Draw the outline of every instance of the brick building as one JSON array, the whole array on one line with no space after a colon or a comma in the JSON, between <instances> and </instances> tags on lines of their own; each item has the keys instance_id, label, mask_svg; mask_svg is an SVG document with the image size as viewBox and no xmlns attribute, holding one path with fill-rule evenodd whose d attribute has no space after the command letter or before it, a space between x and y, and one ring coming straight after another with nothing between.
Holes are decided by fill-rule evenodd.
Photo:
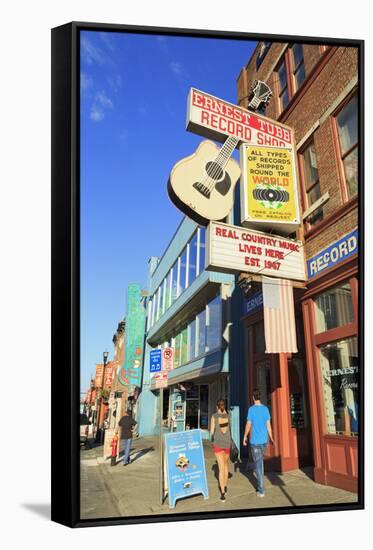
<instances>
[{"instance_id":1,"label":"brick building","mask_svg":"<svg viewBox=\"0 0 373 550\"><path fill-rule=\"evenodd\" d=\"M358 341L358 156L359 52L357 47L305 44L259 42L251 58L237 77L238 104L247 108L251 84L256 79L266 81L274 93L264 115L295 128L300 205L303 223L295 236L304 242L308 276L305 289L294 290L298 336L298 354L264 355L262 311L256 311L244 317L249 388L259 384L272 412L276 446L269 450L268 460L283 471L304 465L314 466L315 480L356 492L358 476L358 394L359 372Z\"/></svg>"}]
</instances>

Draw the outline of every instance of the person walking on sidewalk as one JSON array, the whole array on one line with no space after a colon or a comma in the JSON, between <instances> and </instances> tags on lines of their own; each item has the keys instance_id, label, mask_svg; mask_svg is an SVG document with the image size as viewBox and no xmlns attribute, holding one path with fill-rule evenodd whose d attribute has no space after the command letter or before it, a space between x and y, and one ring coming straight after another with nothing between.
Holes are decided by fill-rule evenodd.
<instances>
[{"instance_id":1,"label":"person walking on sidewalk","mask_svg":"<svg viewBox=\"0 0 373 550\"><path fill-rule=\"evenodd\" d=\"M119 421L119 425L122 429L122 435L124 443L124 456L123 461L124 467L130 463L129 452L130 454L131 445L133 434L133 429L137 423L133 420L131 411L127 410L124 415Z\"/></svg>"},{"instance_id":2,"label":"person walking on sidewalk","mask_svg":"<svg viewBox=\"0 0 373 550\"><path fill-rule=\"evenodd\" d=\"M218 471L219 489L221 494L220 499L223 503L226 501L227 486L228 480L228 462L230 451L231 440L230 435L229 416L226 410L225 399L219 399L216 404L217 412L212 415L210 425L210 435L213 442L213 448L218 466Z\"/></svg>"},{"instance_id":3,"label":"person walking on sidewalk","mask_svg":"<svg viewBox=\"0 0 373 550\"><path fill-rule=\"evenodd\" d=\"M264 456L268 441L268 435L273 445L274 444L270 419L270 415L268 407L262 404L260 400L260 389L254 389L253 394L254 405L249 408L248 412L246 425L243 440L243 445L247 447L247 441L249 433L251 433L250 441L251 453L255 468L257 483L257 495L263 498L265 494L264 485Z\"/></svg>"}]
</instances>

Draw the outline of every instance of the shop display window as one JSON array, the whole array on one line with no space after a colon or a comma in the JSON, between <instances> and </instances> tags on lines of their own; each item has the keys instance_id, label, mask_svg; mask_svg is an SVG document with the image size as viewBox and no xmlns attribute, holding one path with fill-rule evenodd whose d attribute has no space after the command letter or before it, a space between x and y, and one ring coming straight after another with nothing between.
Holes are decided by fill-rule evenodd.
<instances>
[{"instance_id":1,"label":"shop display window","mask_svg":"<svg viewBox=\"0 0 373 550\"><path fill-rule=\"evenodd\" d=\"M308 428L307 406L306 401L307 389L305 386L305 368L303 359L299 358L290 358L288 361L289 385L290 401L291 427L299 429Z\"/></svg>"},{"instance_id":2,"label":"shop display window","mask_svg":"<svg viewBox=\"0 0 373 550\"><path fill-rule=\"evenodd\" d=\"M332 434L353 435L357 435L358 431L358 395L359 373L358 351L357 338L354 337L343 340L337 341L319 347L319 352L325 412L327 433Z\"/></svg>"},{"instance_id":3,"label":"shop display window","mask_svg":"<svg viewBox=\"0 0 373 550\"><path fill-rule=\"evenodd\" d=\"M174 363L176 367L180 366L201 356L207 352L218 348L221 344L221 329L222 321L221 298L219 294L195 317L183 329L173 336L172 344L175 349L175 358Z\"/></svg>"},{"instance_id":4,"label":"shop display window","mask_svg":"<svg viewBox=\"0 0 373 550\"><path fill-rule=\"evenodd\" d=\"M196 356L196 319L193 319L190 324L189 327L189 347L188 345L189 351L189 360L193 360Z\"/></svg>"},{"instance_id":5,"label":"shop display window","mask_svg":"<svg viewBox=\"0 0 373 550\"><path fill-rule=\"evenodd\" d=\"M181 365L185 364L188 360L188 328L186 327L182 330L181 334L180 351L180 365Z\"/></svg>"},{"instance_id":6,"label":"shop display window","mask_svg":"<svg viewBox=\"0 0 373 550\"><path fill-rule=\"evenodd\" d=\"M272 403L271 394L271 364L269 360L265 360L263 361L259 361L256 363L257 385L260 391L261 398L261 402L268 407L268 408L272 417L271 408Z\"/></svg>"},{"instance_id":7,"label":"shop display window","mask_svg":"<svg viewBox=\"0 0 373 550\"><path fill-rule=\"evenodd\" d=\"M187 249L185 248L180 258L180 266L179 279L178 292L178 296L180 296L182 292L186 289L187 279L186 280L187 275L186 271L187 265Z\"/></svg>"},{"instance_id":8,"label":"shop display window","mask_svg":"<svg viewBox=\"0 0 373 550\"><path fill-rule=\"evenodd\" d=\"M173 342L175 351L174 362L174 368L176 368L180 366L180 361L181 341L181 334L177 334Z\"/></svg>"},{"instance_id":9,"label":"shop display window","mask_svg":"<svg viewBox=\"0 0 373 550\"><path fill-rule=\"evenodd\" d=\"M221 327L222 323L221 306L221 298L219 294L208 304L207 309L206 344L206 351L211 350L220 346L221 342Z\"/></svg>"},{"instance_id":10,"label":"shop display window","mask_svg":"<svg viewBox=\"0 0 373 550\"><path fill-rule=\"evenodd\" d=\"M209 422L208 407L208 385L201 385L199 386L200 390L200 428L203 429L208 429Z\"/></svg>"},{"instance_id":11,"label":"shop display window","mask_svg":"<svg viewBox=\"0 0 373 550\"><path fill-rule=\"evenodd\" d=\"M261 322L254 325L254 349L255 353L264 353L265 351L265 345L264 328L264 324L265 323Z\"/></svg>"},{"instance_id":12,"label":"shop display window","mask_svg":"<svg viewBox=\"0 0 373 550\"><path fill-rule=\"evenodd\" d=\"M200 226L199 231L199 274L203 272L204 271L205 259L205 228Z\"/></svg>"},{"instance_id":13,"label":"shop display window","mask_svg":"<svg viewBox=\"0 0 373 550\"><path fill-rule=\"evenodd\" d=\"M304 63L303 52L303 48L301 44L294 44L291 49L292 55L293 67L293 71L295 86L295 90L298 90L304 82L306 75Z\"/></svg>"},{"instance_id":14,"label":"shop display window","mask_svg":"<svg viewBox=\"0 0 373 550\"><path fill-rule=\"evenodd\" d=\"M194 281L197 275L197 250L198 240L197 231L192 238L189 244L189 252L188 283L188 287Z\"/></svg>"},{"instance_id":15,"label":"shop display window","mask_svg":"<svg viewBox=\"0 0 373 550\"><path fill-rule=\"evenodd\" d=\"M354 96L341 111L337 114L336 119L340 146L341 158L343 163L346 183L349 197L356 195L358 191L358 119L357 96Z\"/></svg>"},{"instance_id":16,"label":"shop display window","mask_svg":"<svg viewBox=\"0 0 373 550\"><path fill-rule=\"evenodd\" d=\"M328 290L315 299L316 332L319 333L335 328L340 327L353 322L354 318L351 288L349 283L344 283Z\"/></svg>"},{"instance_id":17,"label":"shop display window","mask_svg":"<svg viewBox=\"0 0 373 550\"><path fill-rule=\"evenodd\" d=\"M282 112L287 105L289 101L289 94L287 74L285 60L285 58L280 65L277 72L278 84L278 94L280 105L280 112Z\"/></svg>"},{"instance_id":18,"label":"shop display window","mask_svg":"<svg viewBox=\"0 0 373 550\"><path fill-rule=\"evenodd\" d=\"M203 354L204 352L205 354L206 342L206 311L204 308L204 310L200 312L197 316L197 320L198 340L197 338L198 344L198 356Z\"/></svg>"},{"instance_id":19,"label":"shop display window","mask_svg":"<svg viewBox=\"0 0 373 550\"><path fill-rule=\"evenodd\" d=\"M172 269L172 292L171 290L172 296L172 303L176 300L177 296L178 275L178 261L177 259Z\"/></svg>"}]
</instances>

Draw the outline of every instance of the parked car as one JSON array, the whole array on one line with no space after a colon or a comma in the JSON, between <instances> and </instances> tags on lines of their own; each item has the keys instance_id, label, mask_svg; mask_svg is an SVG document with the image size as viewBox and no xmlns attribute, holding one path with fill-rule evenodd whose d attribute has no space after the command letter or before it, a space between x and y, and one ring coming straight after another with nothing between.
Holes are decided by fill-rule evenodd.
<instances>
[{"instance_id":1,"label":"parked car","mask_svg":"<svg viewBox=\"0 0 373 550\"><path fill-rule=\"evenodd\" d=\"M89 420L87 415L81 412L80 417L80 445L82 446L87 444L88 438L89 425L91 424Z\"/></svg>"}]
</instances>

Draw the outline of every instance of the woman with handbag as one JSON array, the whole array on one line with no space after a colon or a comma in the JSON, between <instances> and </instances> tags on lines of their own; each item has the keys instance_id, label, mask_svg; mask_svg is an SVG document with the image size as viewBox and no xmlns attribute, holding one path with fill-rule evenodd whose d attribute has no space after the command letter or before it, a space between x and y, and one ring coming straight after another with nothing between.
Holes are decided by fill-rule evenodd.
<instances>
[{"instance_id":1,"label":"woman with handbag","mask_svg":"<svg viewBox=\"0 0 373 550\"><path fill-rule=\"evenodd\" d=\"M229 419L229 415L226 410L226 404L224 399L219 399L216 404L217 412L212 415L210 425L210 435L213 442L213 448L218 466L218 475L220 495L220 502L225 502L226 498L228 479L228 460L230 455L231 445L231 436Z\"/></svg>"}]
</instances>

